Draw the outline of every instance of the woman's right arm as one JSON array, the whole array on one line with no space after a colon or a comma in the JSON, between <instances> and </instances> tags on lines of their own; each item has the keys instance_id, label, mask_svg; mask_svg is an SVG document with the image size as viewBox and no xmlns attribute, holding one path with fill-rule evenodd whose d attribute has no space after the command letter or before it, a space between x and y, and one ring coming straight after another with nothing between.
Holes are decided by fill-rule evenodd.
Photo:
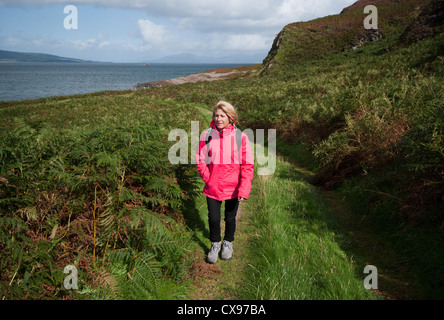
<instances>
[{"instance_id":1,"label":"woman's right arm","mask_svg":"<svg viewBox=\"0 0 444 320\"><path fill-rule=\"evenodd\" d=\"M206 183L209 181L210 176L210 172L207 163L206 165L208 152L207 151L207 146L205 142L205 138L207 131L204 131L200 140L199 143L196 153L196 157L197 169L203 181Z\"/></svg>"}]
</instances>

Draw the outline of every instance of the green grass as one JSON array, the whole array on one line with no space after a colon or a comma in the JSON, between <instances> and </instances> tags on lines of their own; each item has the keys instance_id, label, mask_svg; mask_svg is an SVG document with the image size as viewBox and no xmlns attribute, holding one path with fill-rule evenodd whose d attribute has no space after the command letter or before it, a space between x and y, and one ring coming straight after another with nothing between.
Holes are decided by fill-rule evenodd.
<instances>
[{"instance_id":1,"label":"green grass","mask_svg":"<svg viewBox=\"0 0 444 320\"><path fill-rule=\"evenodd\" d=\"M363 269L359 271L352 257L347 251L350 239L345 235L328 204L317 189L310 184L294 165L278 156L276 170L272 176L255 176L251 197L255 201L248 201L246 210L250 212L250 223L245 232L251 233L251 241L247 246L247 270L243 277L244 283L240 290L241 299L304 300L335 299L375 299L377 296L363 287Z\"/></svg>"},{"instance_id":2,"label":"green grass","mask_svg":"<svg viewBox=\"0 0 444 320\"><path fill-rule=\"evenodd\" d=\"M171 165L168 160L168 150L172 143L167 140L169 131L174 127L190 131L189 121L201 119L199 113L185 104L154 100L148 97L137 97L132 92L105 93L2 104L2 123L0 139L1 183L0 239L1 247L1 278L2 298L78 298L173 299L183 297L188 267L192 260L186 258L192 251L192 235L185 227L181 213L186 200L193 196L196 182L194 168ZM75 265L79 271L80 291L69 291L62 288L65 265Z\"/></svg>"}]
</instances>

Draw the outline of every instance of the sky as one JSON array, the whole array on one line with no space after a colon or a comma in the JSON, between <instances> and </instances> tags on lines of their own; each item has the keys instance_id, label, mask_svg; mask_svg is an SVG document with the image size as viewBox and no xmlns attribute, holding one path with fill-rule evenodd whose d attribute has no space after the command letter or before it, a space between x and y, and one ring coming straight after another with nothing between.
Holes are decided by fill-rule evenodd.
<instances>
[{"instance_id":1,"label":"sky","mask_svg":"<svg viewBox=\"0 0 444 320\"><path fill-rule=\"evenodd\" d=\"M276 35L287 24L340 13L343 8L352 4L357 0L165 0L86 0L76 1L54 0L0 0L0 50L45 53L80 59L107 62L150 62L166 56L189 53L197 56L219 58L228 56L250 58L252 63L261 62L266 56ZM76 10L64 10L68 6L74 6Z\"/></svg>"}]
</instances>

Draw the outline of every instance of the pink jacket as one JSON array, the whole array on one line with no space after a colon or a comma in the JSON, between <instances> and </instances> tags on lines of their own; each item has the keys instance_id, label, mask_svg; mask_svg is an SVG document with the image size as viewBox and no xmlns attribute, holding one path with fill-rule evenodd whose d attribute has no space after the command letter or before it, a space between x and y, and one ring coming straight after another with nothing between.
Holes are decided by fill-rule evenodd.
<instances>
[{"instance_id":1,"label":"pink jacket","mask_svg":"<svg viewBox=\"0 0 444 320\"><path fill-rule=\"evenodd\" d=\"M212 138L208 145L208 151L205 141L206 136L209 129L204 131L201 137L196 154L197 169L202 179L205 183L203 194L211 198L221 201L241 197L248 199L251 189L251 182L253 178L254 170L254 161L248 136L242 132L242 146L239 150L236 142L236 131L234 126L230 124L219 133L213 120L210 125L212 129ZM239 158L239 151L241 152L241 158Z\"/></svg>"}]
</instances>

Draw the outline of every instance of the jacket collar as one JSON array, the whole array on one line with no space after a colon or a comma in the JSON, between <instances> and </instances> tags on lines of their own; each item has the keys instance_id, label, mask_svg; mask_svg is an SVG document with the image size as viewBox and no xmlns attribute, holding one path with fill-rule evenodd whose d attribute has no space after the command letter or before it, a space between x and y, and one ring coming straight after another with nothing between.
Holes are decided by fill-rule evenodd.
<instances>
[{"instance_id":1,"label":"jacket collar","mask_svg":"<svg viewBox=\"0 0 444 320\"><path fill-rule=\"evenodd\" d=\"M235 123L233 123L224 128L225 129L219 130L217 127L214 120L212 120L210 124L210 127L217 130L221 135L228 134L235 131L236 127L235 128Z\"/></svg>"}]
</instances>

